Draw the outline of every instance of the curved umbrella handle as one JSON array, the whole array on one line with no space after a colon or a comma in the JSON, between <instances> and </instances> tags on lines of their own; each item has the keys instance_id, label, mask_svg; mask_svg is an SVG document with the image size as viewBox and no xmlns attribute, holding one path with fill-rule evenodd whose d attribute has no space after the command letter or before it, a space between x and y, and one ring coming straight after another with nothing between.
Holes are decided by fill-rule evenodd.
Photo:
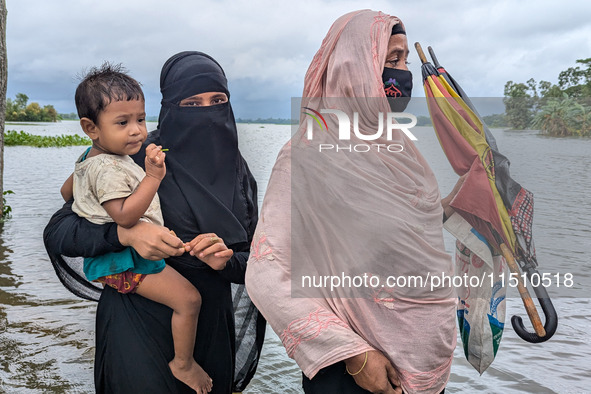
<instances>
[{"instance_id":1,"label":"curved umbrella handle","mask_svg":"<svg viewBox=\"0 0 591 394\"><path fill-rule=\"evenodd\" d=\"M511 272L511 276L517 280L517 287L527 313L534 328L536 337L545 337L546 333L535 305L524 282L524 279L521 275L521 273L513 254L504 243L500 243L500 249Z\"/></svg>"},{"instance_id":2,"label":"curved umbrella handle","mask_svg":"<svg viewBox=\"0 0 591 394\"><path fill-rule=\"evenodd\" d=\"M415 42L415 47L419 56L420 60L421 60L422 64L428 63L428 61L425 55L419 42Z\"/></svg>"},{"instance_id":3,"label":"curved umbrella handle","mask_svg":"<svg viewBox=\"0 0 591 394\"><path fill-rule=\"evenodd\" d=\"M545 322L544 327L546 335L540 336L535 333L531 333L527 331L523 324L522 318L519 316L512 316L511 323L516 333L524 340L531 343L540 343L546 341L552 337L557 329L558 321L557 314L544 286L536 286L534 290L545 316ZM532 274L540 275L535 268L531 268L526 272L531 279Z\"/></svg>"}]
</instances>

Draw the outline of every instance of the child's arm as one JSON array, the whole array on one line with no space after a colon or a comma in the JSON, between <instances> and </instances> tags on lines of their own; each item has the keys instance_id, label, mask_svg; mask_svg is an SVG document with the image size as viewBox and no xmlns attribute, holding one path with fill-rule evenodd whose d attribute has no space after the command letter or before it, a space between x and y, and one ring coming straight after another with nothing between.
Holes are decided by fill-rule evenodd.
<instances>
[{"instance_id":1,"label":"child's arm","mask_svg":"<svg viewBox=\"0 0 591 394\"><path fill-rule=\"evenodd\" d=\"M165 154L161 151L161 147L151 143L146 149L146 157L145 161L146 175L132 194L125 198L120 198L107 201L102 204L103 207L115 222L122 227L127 228L134 226L145 213L158 190L161 181L164 177L166 171L164 162Z\"/></svg>"},{"instance_id":2,"label":"child's arm","mask_svg":"<svg viewBox=\"0 0 591 394\"><path fill-rule=\"evenodd\" d=\"M64 183L60 190L60 192L63 198L66 202L73 198L73 174L71 174Z\"/></svg>"}]
</instances>

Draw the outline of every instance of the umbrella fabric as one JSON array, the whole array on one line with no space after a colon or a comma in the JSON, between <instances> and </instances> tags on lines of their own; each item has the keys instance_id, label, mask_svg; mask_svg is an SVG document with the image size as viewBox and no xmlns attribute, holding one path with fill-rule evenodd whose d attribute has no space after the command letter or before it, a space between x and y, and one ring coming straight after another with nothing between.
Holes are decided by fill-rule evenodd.
<instances>
[{"instance_id":1,"label":"umbrella fabric","mask_svg":"<svg viewBox=\"0 0 591 394\"><path fill-rule=\"evenodd\" d=\"M492 244L498 246L491 228L498 233L511 250L515 250L515 237L510 218L495 184L494 160L483 130L483 124L478 117L466 104L431 64L423 66L424 85L429 109L438 138L445 153L456 173L460 175L468 174L462 186L450 205L469 223Z\"/></svg>"},{"instance_id":2,"label":"umbrella fabric","mask_svg":"<svg viewBox=\"0 0 591 394\"><path fill-rule=\"evenodd\" d=\"M535 254L532 237L533 195L522 187L509 176L509 160L499 153L494 138L479 116L470 100L452 77L441 66L439 71L426 61L418 42L416 46L423 63L422 69L426 95L434 127L442 147L454 170L460 175L467 174L465 181L456 196L450 204L455 210L465 220L494 247L497 252L501 251L513 274L519 275L524 272L531 276L537 274ZM533 288L546 317L546 323L543 327L535 306L523 281L518 279L517 286L528 314L535 330L535 334L529 333L524 327L520 317L513 315L512 324L517 334L526 341L536 343L548 340L556 331L557 316L546 291L542 286ZM434 61L438 64L432 50L428 48ZM517 267L516 259L522 267Z\"/></svg>"},{"instance_id":3,"label":"umbrella fabric","mask_svg":"<svg viewBox=\"0 0 591 394\"><path fill-rule=\"evenodd\" d=\"M491 148L486 139L485 126L476 113L462 99L447 79L430 64L426 63L423 68L424 85L430 112L439 141L451 165L459 175L468 174L461 188L450 204L456 212L446 221L446 227L458 240L456 244L456 275L483 276L506 274L506 263L502 256L494 255L489 248L492 243L498 251L498 240L514 248L515 238L510 218L495 184L495 164ZM466 359L481 374L490 366L496 356L504 329L506 288L498 280L493 287L467 285L458 289L459 302L457 312L459 328ZM500 239L494 236L493 231L499 235Z\"/></svg>"},{"instance_id":4,"label":"umbrella fabric","mask_svg":"<svg viewBox=\"0 0 591 394\"><path fill-rule=\"evenodd\" d=\"M497 146L496 141L486 124L482 122L483 131L487 142L491 149L494 165L495 181L495 185L509 214L511 222L522 259L519 263L525 263L529 264L533 267L537 267L537 263L532 235L533 211L533 193L525 189L511 177L509 169L510 163L507 157L500 153ZM439 63L430 47L429 50L439 74L438 79L444 79L453 90L465 103L480 120L481 118L471 100L461 87L449 73Z\"/></svg>"}]
</instances>

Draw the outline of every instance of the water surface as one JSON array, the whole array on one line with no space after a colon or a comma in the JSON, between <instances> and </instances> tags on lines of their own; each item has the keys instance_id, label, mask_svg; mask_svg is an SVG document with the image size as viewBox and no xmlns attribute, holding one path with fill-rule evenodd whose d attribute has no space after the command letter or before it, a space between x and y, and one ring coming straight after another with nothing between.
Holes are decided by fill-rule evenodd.
<instances>
[{"instance_id":1,"label":"water surface","mask_svg":"<svg viewBox=\"0 0 591 394\"><path fill-rule=\"evenodd\" d=\"M534 231L538 257L542 271L574 274L576 288L569 293L555 292L554 303L559 315L559 329L551 341L541 344L529 344L520 339L507 323L498 356L490 368L481 376L466 362L462 349L457 347L447 392L523 393L591 393L591 304L587 286L591 273L591 202L587 193L591 188L591 139L558 139L539 136L533 132L512 132L493 130L500 149L512 160L512 175L536 195ZM53 148L5 147L4 188L16 192L7 198L14 215L0 228L0 393L93 393L92 366L94 354L94 325L95 303L78 299L62 287L53 271L42 244L42 231L50 216L62 204L59 188L73 169L74 162L84 147ZM259 184L259 202L262 198L277 152L290 135L289 125L239 125L241 150ZM301 374L293 361L288 358L276 335L269 328L257 374L246 393L301 393ZM431 128L415 128L419 148L433 167L443 195L448 193L457 179L441 150ZM7 125L6 129L24 130L38 135L82 134L76 121L54 124L26 125ZM525 314L515 290L511 288L507 316ZM447 249L451 253L454 240L446 234Z\"/></svg>"}]
</instances>

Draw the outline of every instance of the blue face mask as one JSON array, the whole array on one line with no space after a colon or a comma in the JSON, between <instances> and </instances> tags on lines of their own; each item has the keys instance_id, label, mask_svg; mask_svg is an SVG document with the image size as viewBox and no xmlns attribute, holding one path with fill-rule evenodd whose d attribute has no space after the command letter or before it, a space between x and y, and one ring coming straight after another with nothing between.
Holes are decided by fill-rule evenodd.
<instances>
[{"instance_id":1,"label":"blue face mask","mask_svg":"<svg viewBox=\"0 0 591 394\"><path fill-rule=\"evenodd\" d=\"M403 70L385 67L383 71L382 78L384 85L384 89L386 97L390 98L389 103L393 112L403 112L410 101L413 83L412 82L412 73L407 70Z\"/></svg>"}]
</instances>

